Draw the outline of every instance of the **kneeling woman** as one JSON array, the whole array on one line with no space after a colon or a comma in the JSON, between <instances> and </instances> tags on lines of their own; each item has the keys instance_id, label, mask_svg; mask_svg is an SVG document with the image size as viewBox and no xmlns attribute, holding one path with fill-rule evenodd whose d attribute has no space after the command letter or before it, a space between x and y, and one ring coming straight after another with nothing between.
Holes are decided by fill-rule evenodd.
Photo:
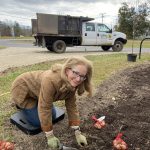
<instances>
[{"instance_id":1,"label":"kneeling woman","mask_svg":"<svg viewBox=\"0 0 150 150\"><path fill-rule=\"evenodd\" d=\"M60 143L59 139L54 136L53 131L52 123L52 119L55 119L55 108L52 103L59 100L65 100L65 104L68 116L69 126L75 130L75 134L77 142L80 146L88 144L87 143L86 137L82 135L79 127L80 123L79 113L77 108L76 101L76 94L81 95L86 91L90 97L92 94L92 87L91 83L92 71L92 66L91 62L84 58L77 58L73 57L66 60L64 64L56 64L52 66L51 70L41 71L35 71L24 73L17 77L15 81L13 82L11 96L12 94L12 99L19 108L22 109L27 119L32 125L36 126L40 126L45 133L47 138L49 148L54 148L54 149L59 147Z\"/></svg>"}]
</instances>

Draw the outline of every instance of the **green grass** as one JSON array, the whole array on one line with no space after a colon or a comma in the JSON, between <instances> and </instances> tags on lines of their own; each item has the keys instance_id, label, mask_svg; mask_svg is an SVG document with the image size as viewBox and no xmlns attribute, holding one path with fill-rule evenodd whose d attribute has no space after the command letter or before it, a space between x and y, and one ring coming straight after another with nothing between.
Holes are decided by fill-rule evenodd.
<instances>
[{"instance_id":1,"label":"green grass","mask_svg":"<svg viewBox=\"0 0 150 150\"><path fill-rule=\"evenodd\" d=\"M133 40L135 41L131 40L128 40L127 45L126 43L124 47L129 48L131 48L132 47L132 43L134 48L140 48L140 46L141 40ZM150 39L145 39L147 40L144 40L142 44L142 48L150 48Z\"/></svg>"},{"instance_id":2,"label":"green grass","mask_svg":"<svg viewBox=\"0 0 150 150\"><path fill-rule=\"evenodd\" d=\"M0 50L1 49L7 48L4 46L0 46Z\"/></svg>"},{"instance_id":3,"label":"green grass","mask_svg":"<svg viewBox=\"0 0 150 150\"><path fill-rule=\"evenodd\" d=\"M63 63L64 60L57 60L59 61L54 61L37 64L25 67L17 68L12 69L7 71L3 74L0 75L0 139L6 139L13 140L13 138L11 135L11 129L7 129L6 131L6 128L8 128L7 123L9 122L9 118L12 113L16 111L15 110L10 104L11 104L10 97L10 91L11 85L14 80L16 77L24 72L36 70L45 70L50 68L52 64L57 63ZM103 81L119 70L139 64L145 61L150 61L150 53L144 54L143 53L140 61L138 58L136 62L128 62L127 59L127 55L125 54L118 54L114 53L114 54L107 55L87 56L86 58L92 61L94 67L93 82L96 88L96 86L97 86ZM60 104L57 105L62 105L62 103Z\"/></svg>"}]
</instances>

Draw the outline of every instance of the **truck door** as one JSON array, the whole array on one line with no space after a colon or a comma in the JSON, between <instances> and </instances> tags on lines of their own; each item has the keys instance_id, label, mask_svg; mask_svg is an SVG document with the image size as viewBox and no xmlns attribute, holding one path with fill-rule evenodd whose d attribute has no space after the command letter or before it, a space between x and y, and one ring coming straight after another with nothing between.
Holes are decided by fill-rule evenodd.
<instances>
[{"instance_id":1,"label":"truck door","mask_svg":"<svg viewBox=\"0 0 150 150\"><path fill-rule=\"evenodd\" d=\"M96 29L97 27L97 45L112 45L113 39L112 35L112 31L104 24L97 24Z\"/></svg>"},{"instance_id":2,"label":"truck door","mask_svg":"<svg viewBox=\"0 0 150 150\"><path fill-rule=\"evenodd\" d=\"M83 23L82 26L82 45L96 45L96 28L94 23Z\"/></svg>"}]
</instances>

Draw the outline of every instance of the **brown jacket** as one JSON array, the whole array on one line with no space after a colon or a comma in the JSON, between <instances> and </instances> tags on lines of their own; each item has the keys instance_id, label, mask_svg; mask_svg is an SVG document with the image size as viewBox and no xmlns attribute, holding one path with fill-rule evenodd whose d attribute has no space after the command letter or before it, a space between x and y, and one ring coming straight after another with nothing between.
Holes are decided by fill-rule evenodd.
<instances>
[{"instance_id":1,"label":"brown jacket","mask_svg":"<svg viewBox=\"0 0 150 150\"><path fill-rule=\"evenodd\" d=\"M52 113L51 115L53 101L54 102L60 100L65 100L65 103L68 115L69 123L70 127L72 125L79 125L80 121L79 119L79 115L76 104L76 96L75 98L76 89L75 89L70 85L68 81L64 80L61 76L61 69L59 69L55 71L50 70L44 71L38 71L28 72L18 76L12 85L12 99L19 107L24 108L31 108L36 105L38 100L38 109L39 117L43 131L48 131L52 130Z\"/></svg>"}]
</instances>

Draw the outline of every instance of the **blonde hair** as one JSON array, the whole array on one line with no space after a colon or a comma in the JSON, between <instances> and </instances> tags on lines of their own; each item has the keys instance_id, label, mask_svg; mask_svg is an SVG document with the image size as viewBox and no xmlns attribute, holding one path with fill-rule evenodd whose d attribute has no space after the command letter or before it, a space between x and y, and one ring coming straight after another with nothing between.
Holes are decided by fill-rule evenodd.
<instances>
[{"instance_id":1,"label":"blonde hair","mask_svg":"<svg viewBox=\"0 0 150 150\"><path fill-rule=\"evenodd\" d=\"M68 69L71 68L77 65L85 65L87 68L87 72L86 79L77 87L77 91L78 95L82 95L85 91L88 92L88 96L92 96L92 82L91 80L93 71L93 67L91 61L90 61L83 57L72 57L68 59L67 59L62 67L61 76L63 79L67 81L67 77L65 72L67 68Z\"/></svg>"}]
</instances>

